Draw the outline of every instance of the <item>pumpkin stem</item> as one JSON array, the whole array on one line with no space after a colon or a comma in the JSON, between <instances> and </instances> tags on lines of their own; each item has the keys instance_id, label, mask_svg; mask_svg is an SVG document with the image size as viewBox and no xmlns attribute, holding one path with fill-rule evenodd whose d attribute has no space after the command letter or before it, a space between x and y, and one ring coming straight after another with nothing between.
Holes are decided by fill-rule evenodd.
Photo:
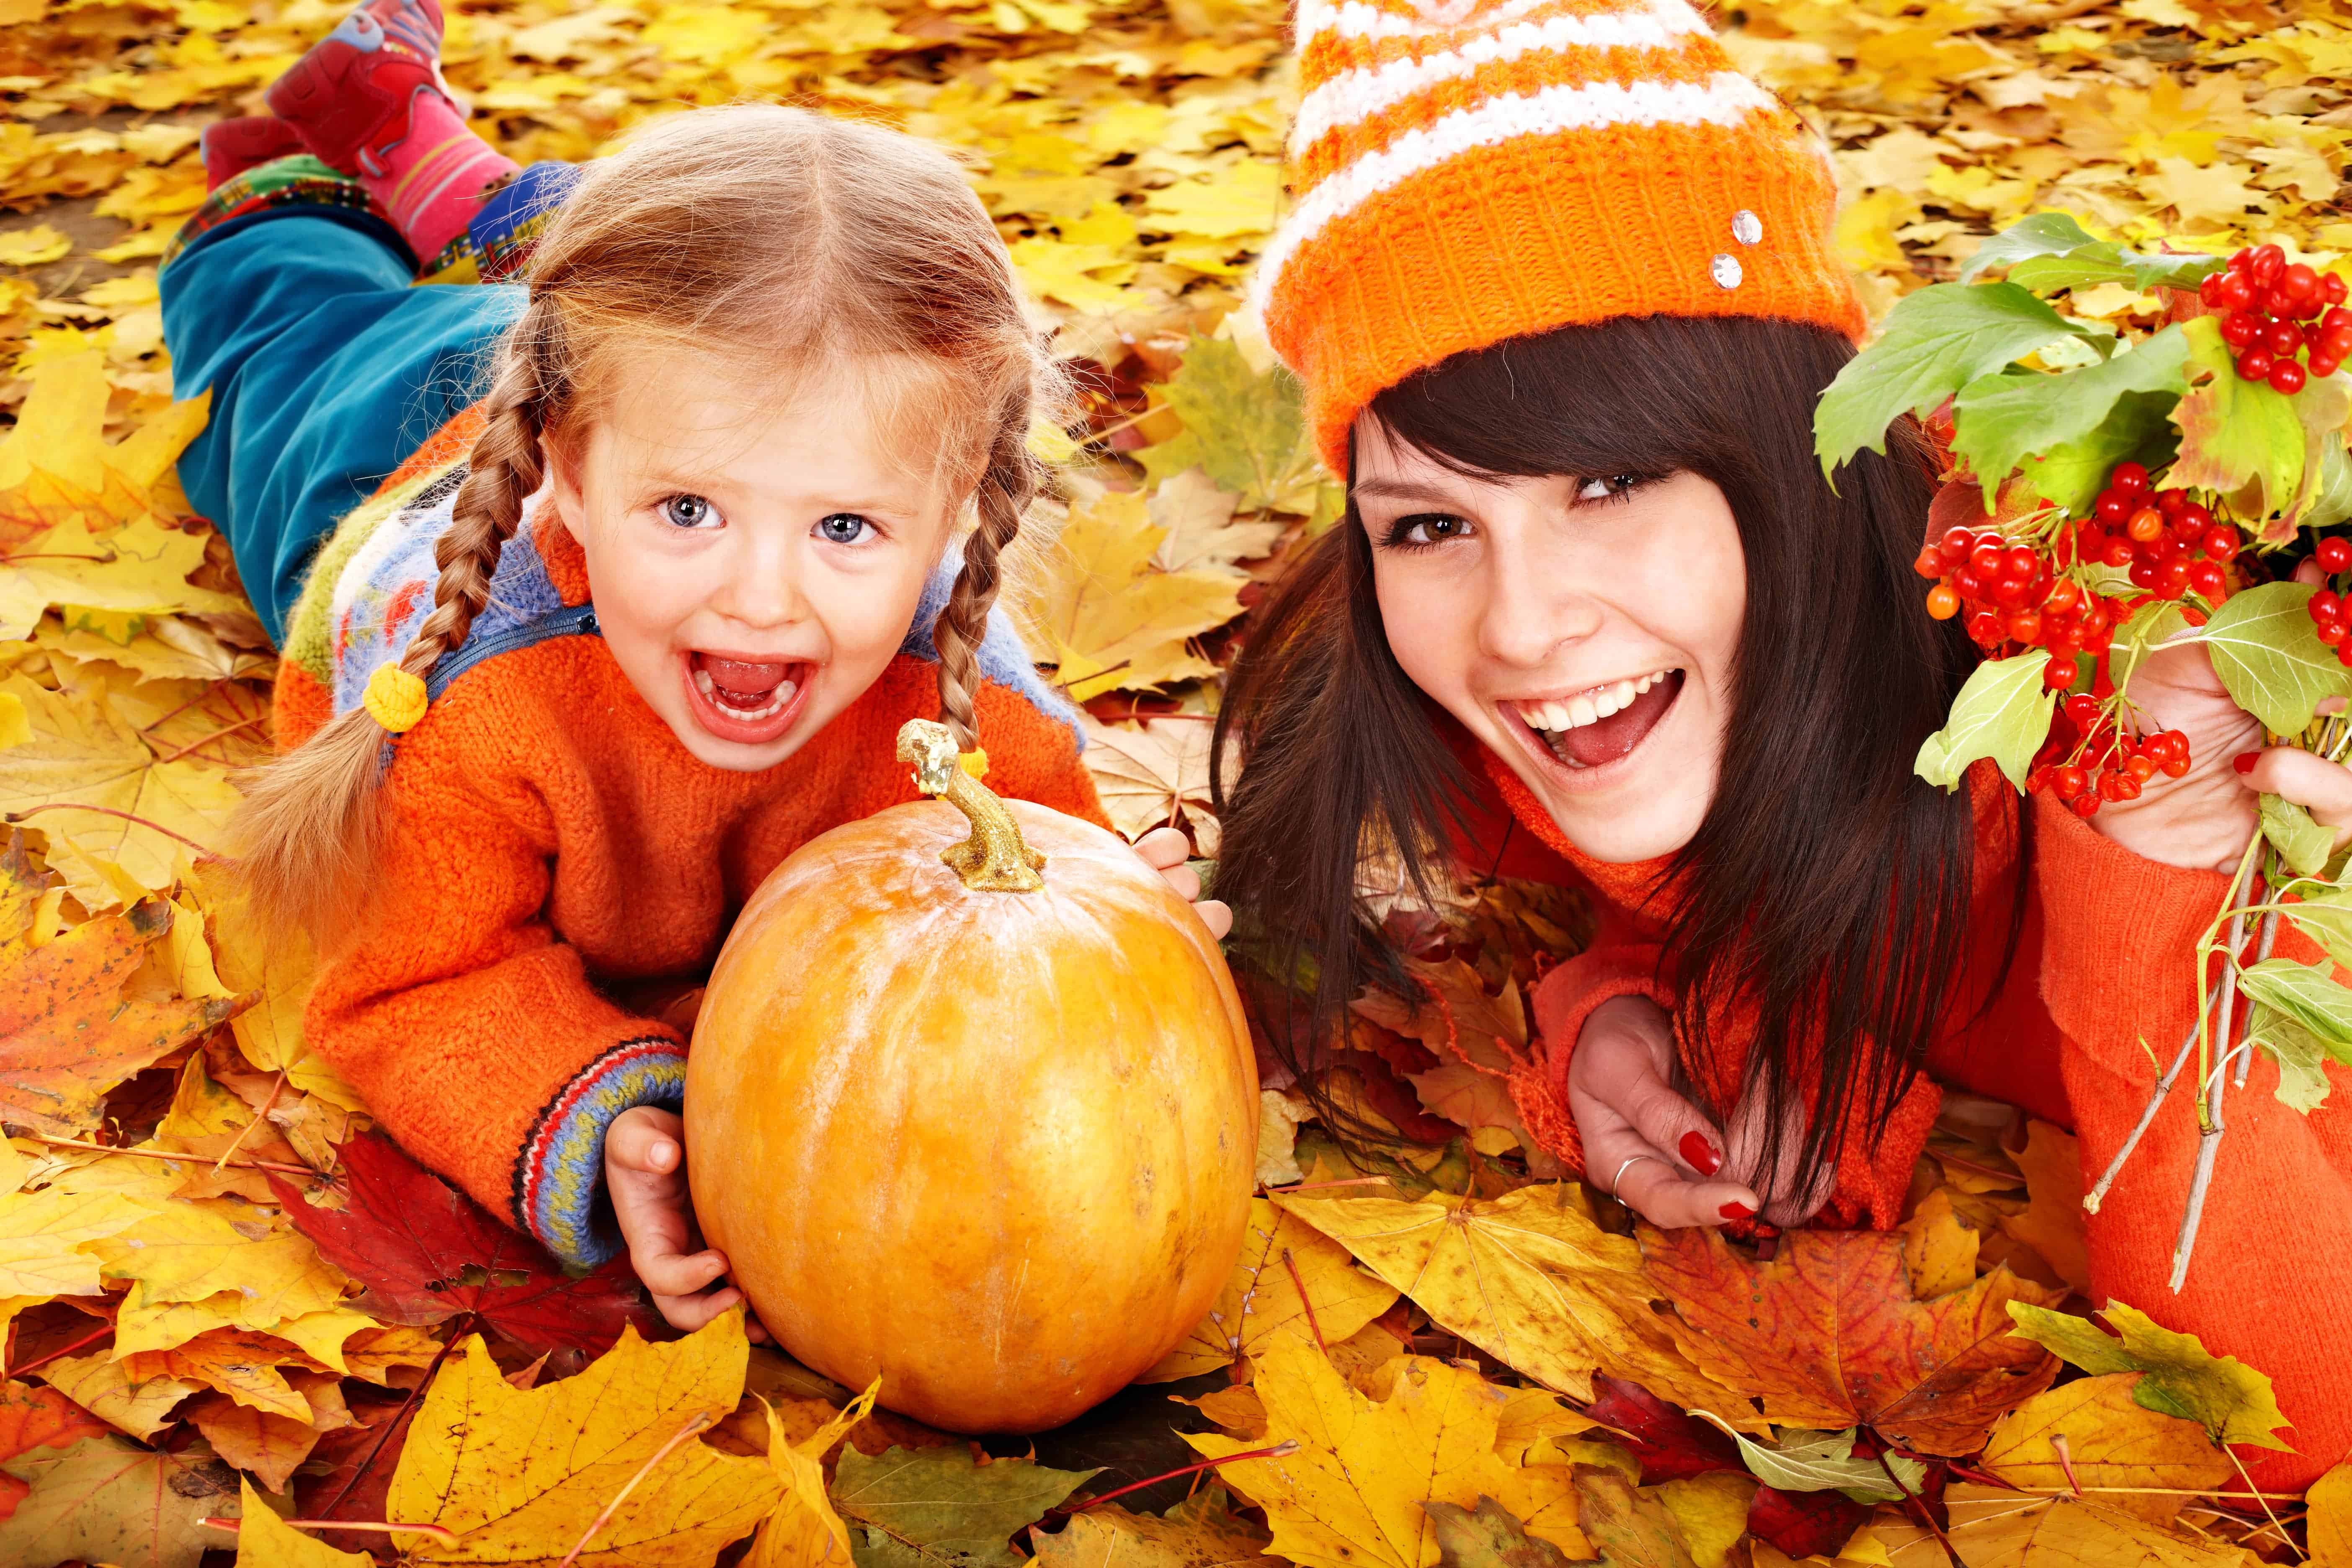
<instances>
[{"instance_id":1,"label":"pumpkin stem","mask_svg":"<svg viewBox=\"0 0 2352 1568\"><path fill-rule=\"evenodd\" d=\"M1043 889L1044 855L1028 847L1005 804L961 765L953 737L946 726L931 720L909 720L898 733L897 760L915 766L914 783L924 794L943 799L964 814L971 826L971 836L944 850L940 858L961 876L966 887L974 890L1025 892Z\"/></svg>"}]
</instances>

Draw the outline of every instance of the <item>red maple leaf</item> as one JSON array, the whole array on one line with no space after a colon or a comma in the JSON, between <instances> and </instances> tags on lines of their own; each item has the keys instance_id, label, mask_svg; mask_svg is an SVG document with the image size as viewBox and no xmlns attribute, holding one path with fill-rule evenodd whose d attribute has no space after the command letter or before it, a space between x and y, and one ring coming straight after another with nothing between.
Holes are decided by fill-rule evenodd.
<instances>
[{"instance_id":1,"label":"red maple leaf","mask_svg":"<svg viewBox=\"0 0 2352 1568\"><path fill-rule=\"evenodd\" d=\"M1745 1466L1732 1439L1719 1429L1656 1397L1640 1385L1598 1373L1592 1380L1595 1396L1583 1413L1622 1435L1640 1464L1644 1485L1684 1479L1719 1470L1744 1471Z\"/></svg>"},{"instance_id":2,"label":"red maple leaf","mask_svg":"<svg viewBox=\"0 0 2352 1568\"><path fill-rule=\"evenodd\" d=\"M535 1242L500 1225L479 1206L411 1159L385 1136L372 1132L341 1146L336 1182L347 1206L337 1210L310 1206L295 1185L271 1174L271 1184L295 1227L315 1242L322 1255L368 1288L352 1305L383 1321L425 1326L469 1312L533 1354L563 1347L602 1353L629 1322L649 1334L661 1331L625 1259L578 1279L569 1275Z\"/></svg>"},{"instance_id":3,"label":"red maple leaf","mask_svg":"<svg viewBox=\"0 0 2352 1568\"><path fill-rule=\"evenodd\" d=\"M2050 1305L2062 1296L1998 1268L1969 1288L1923 1303L1914 1299L1900 1234L1789 1232L1770 1262L1749 1263L1712 1229L1658 1232L1643 1227L1642 1240L1648 1273L1680 1313L1673 1331L1677 1343L1703 1370L1729 1386L1759 1398L1771 1421L1822 1431L1865 1423L1919 1454L1953 1457L1974 1453L1999 1417L2052 1383L2058 1363L2037 1345L2011 1335L2010 1300Z\"/></svg>"},{"instance_id":4,"label":"red maple leaf","mask_svg":"<svg viewBox=\"0 0 2352 1568\"><path fill-rule=\"evenodd\" d=\"M0 1383L0 1463L44 1444L64 1449L83 1437L108 1432L108 1426L55 1389L13 1382ZM0 1521L5 1521L29 1490L28 1484L14 1476L0 1473Z\"/></svg>"}]
</instances>

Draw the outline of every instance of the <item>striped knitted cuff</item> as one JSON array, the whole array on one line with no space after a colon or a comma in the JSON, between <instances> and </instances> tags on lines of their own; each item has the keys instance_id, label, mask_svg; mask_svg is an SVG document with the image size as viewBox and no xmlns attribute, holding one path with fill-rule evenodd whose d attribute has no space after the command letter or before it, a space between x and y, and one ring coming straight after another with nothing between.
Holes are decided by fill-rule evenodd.
<instances>
[{"instance_id":1,"label":"striped knitted cuff","mask_svg":"<svg viewBox=\"0 0 2352 1568\"><path fill-rule=\"evenodd\" d=\"M686 1058L683 1047L667 1037L655 1036L622 1042L595 1058L557 1093L541 1114L514 1169L512 1205L519 1223L569 1268L593 1268L617 1256L623 1247L603 1179L604 1142L612 1121L625 1110L646 1104L676 1111L682 1108Z\"/></svg>"}]
</instances>

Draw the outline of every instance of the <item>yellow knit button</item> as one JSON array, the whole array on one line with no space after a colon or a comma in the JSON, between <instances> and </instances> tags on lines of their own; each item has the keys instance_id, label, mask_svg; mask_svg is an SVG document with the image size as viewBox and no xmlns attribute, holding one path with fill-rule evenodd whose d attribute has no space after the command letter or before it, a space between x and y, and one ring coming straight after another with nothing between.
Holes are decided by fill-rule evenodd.
<instances>
[{"instance_id":1,"label":"yellow knit button","mask_svg":"<svg viewBox=\"0 0 2352 1568\"><path fill-rule=\"evenodd\" d=\"M370 677L362 704L385 731L398 735L414 727L425 714L428 702L426 685L421 678L394 663L378 667Z\"/></svg>"},{"instance_id":2,"label":"yellow knit button","mask_svg":"<svg viewBox=\"0 0 2352 1568\"><path fill-rule=\"evenodd\" d=\"M958 761L961 767L971 776L976 779L984 778L988 770L988 758L984 749L976 749L972 751L960 753Z\"/></svg>"}]
</instances>

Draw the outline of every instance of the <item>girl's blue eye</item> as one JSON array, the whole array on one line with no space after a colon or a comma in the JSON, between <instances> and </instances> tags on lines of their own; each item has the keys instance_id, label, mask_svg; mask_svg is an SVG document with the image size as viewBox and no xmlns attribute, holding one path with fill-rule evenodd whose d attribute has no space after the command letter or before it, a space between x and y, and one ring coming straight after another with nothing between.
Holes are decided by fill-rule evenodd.
<instances>
[{"instance_id":1,"label":"girl's blue eye","mask_svg":"<svg viewBox=\"0 0 2352 1568\"><path fill-rule=\"evenodd\" d=\"M677 528L690 530L703 528L717 521L716 509L704 498L693 495L677 495L670 498L662 504L662 514L667 521Z\"/></svg>"},{"instance_id":2,"label":"girl's blue eye","mask_svg":"<svg viewBox=\"0 0 2352 1568\"><path fill-rule=\"evenodd\" d=\"M856 514L837 513L826 516L817 524L820 536L827 542L841 544L856 544L872 530L869 521Z\"/></svg>"}]
</instances>

